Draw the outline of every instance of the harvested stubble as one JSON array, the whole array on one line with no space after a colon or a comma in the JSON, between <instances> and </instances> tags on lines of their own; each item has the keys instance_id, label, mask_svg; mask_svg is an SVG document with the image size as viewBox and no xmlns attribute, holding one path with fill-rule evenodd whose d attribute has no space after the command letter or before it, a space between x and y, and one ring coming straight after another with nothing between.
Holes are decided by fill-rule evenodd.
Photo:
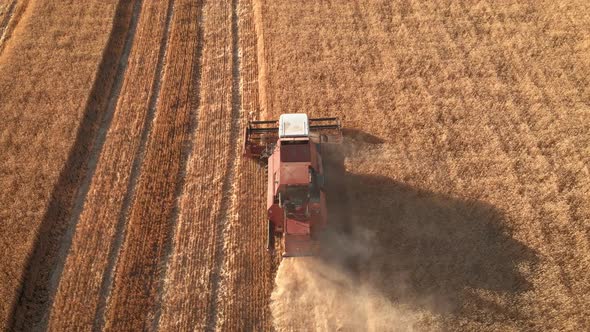
<instances>
[{"instance_id":1,"label":"harvested stubble","mask_svg":"<svg viewBox=\"0 0 590 332\"><path fill-rule=\"evenodd\" d=\"M165 273L165 268L171 245L169 241L174 228L176 215L174 211L178 192L182 184L182 174L190 148L189 142L192 138L193 118L198 110L195 100L198 93L199 53L198 47L200 43L198 34L201 2L186 0L176 0L173 4L173 11L168 46L166 52L162 82L152 126L127 224L123 250L118 259L113 286L108 305L106 328L113 331L130 330L146 330L157 327L160 311L160 303Z\"/></svg>"},{"instance_id":2,"label":"harvested stubble","mask_svg":"<svg viewBox=\"0 0 590 332\"><path fill-rule=\"evenodd\" d=\"M67 212L50 209L57 203L67 210L84 173L85 157L91 146L95 123L86 123L88 117L99 117L103 111L104 99L95 94L102 89L108 91L111 87L113 66L101 61L112 29L116 4L97 1L68 4L19 1L15 6L7 26L11 36L0 42L0 170L0 247L4 255L0 269L0 329L5 329L21 310L17 302L30 273L32 260L40 257L36 253L39 249L50 257L56 254L55 242L44 243L43 238L62 235L67 225ZM87 146L78 146L75 139L80 132L88 137ZM46 234L44 226L52 222L51 234ZM47 276L47 270L37 272L40 277ZM66 183L63 174L71 170ZM75 163L75 169L67 169ZM51 214L54 218L46 221Z\"/></svg>"},{"instance_id":3,"label":"harvested stubble","mask_svg":"<svg viewBox=\"0 0 590 332\"><path fill-rule=\"evenodd\" d=\"M527 329L575 330L588 325L590 297L589 227L586 221L590 218L589 131L584 129L590 121L589 104L590 50L586 36L590 33L587 2L478 2L441 1L433 2L344 2L298 4L262 1L268 110L274 117L283 112L306 112L316 115L341 115L353 138L345 152L345 190L353 224L376 235L374 252L363 262L352 261L353 270L366 271L358 276L395 304L425 313L416 323L417 328L450 330Z\"/></svg>"},{"instance_id":4,"label":"harvested stubble","mask_svg":"<svg viewBox=\"0 0 590 332\"><path fill-rule=\"evenodd\" d=\"M226 244L223 255L222 276L218 299L218 316L216 320L218 330L271 330L270 312L267 304L273 285L273 274L277 261L263 249L265 245L266 219L266 172L259 164L247 158L238 158L234 163L237 173L231 191L231 196L234 201L226 231L223 235L223 240ZM239 39L239 56L239 66L240 78L234 77L234 90L239 83L241 111L240 120L242 129L246 119L262 119L259 108L258 69L257 56L258 52L253 3L249 1L239 1L235 17L239 20L235 24L233 38ZM241 136L234 148L241 149L236 153L239 157L243 143Z\"/></svg>"},{"instance_id":5,"label":"harvested stubble","mask_svg":"<svg viewBox=\"0 0 590 332\"><path fill-rule=\"evenodd\" d=\"M200 80L199 108L196 133L192 143L193 149L187 165L185 179L179 203L178 219L173 238L172 251L165 280L160 329L165 330L192 329L203 330L211 323L216 299L213 293L219 279L223 229L227 220L223 217L231 208L228 203L231 194L222 191L227 187L231 166L234 161L233 154L235 139L239 133L235 127L234 114L232 104L232 46L231 29L232 10L231 3L215 2L206 2L203 9L203 21L202 70Z\"/></svg>"}]
</instances>

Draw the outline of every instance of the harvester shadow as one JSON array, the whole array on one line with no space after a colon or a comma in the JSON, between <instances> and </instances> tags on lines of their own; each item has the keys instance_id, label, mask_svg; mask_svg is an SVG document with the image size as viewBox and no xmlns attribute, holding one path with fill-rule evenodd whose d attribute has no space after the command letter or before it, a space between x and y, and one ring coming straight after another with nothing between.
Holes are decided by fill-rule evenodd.
<instances>
[{"instance_id":1,"label":"harvester shadow","mask_svg":"<svg viewBox=\"0 0 590 332\"><path fill-rule=\"evenodd\" d=\"M506 234L502 212L488 204L473 200L468 201L418 189L382 176L354 174L345 171L343 164L346 148L332 149L324 159L327 173L327 192L331 193L328 201L330 230L324 235L322 260L349 273L352 279L363 282L392 302L432 312L436 314L470 316L480 315L484 312L500 319L519 319L518 309L507 305L503 306L483 299L477 300L477 291L482 290L496 294L521 293L531 289L531 285L520 272L522 268L533 268L537 260L536 252Z\"/></svg>"},{"instance_id":2,"label":"harvester shadow","mask_svg":"<svg viewBox=\"0 0 590 332\"><path fill-rule=\"evenodd\" d=\"M342 133L349 141L360 142L372 144L381 144L385 142L384 140L378 137L368 133L364 132L361 130L350 128L343 128Z\"/></svg>"}]
</instances>

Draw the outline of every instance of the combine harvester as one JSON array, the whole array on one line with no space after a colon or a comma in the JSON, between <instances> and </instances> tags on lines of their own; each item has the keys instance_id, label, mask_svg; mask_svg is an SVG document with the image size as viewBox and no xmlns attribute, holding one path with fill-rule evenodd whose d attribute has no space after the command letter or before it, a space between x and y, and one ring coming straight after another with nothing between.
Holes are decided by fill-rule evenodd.
<instances>
[{"instance_id":1,"label":"combine harvester","mask_svg":"<svg viewBox=\"0 0 590 332\"><path fill-rule=\"evenodd\" d=\"M341 125L337 118L323 118L309 119L306 114L282 114L278 121L250 121L245 131L245 140L244 155L267 164L268 182L267 203L268 217L267 250L272 251L275 245L275 236L279 237L283 257L316 255L319 249L318 235L327 225L326 195L324 189L324 170L322 162L322 144L342 143Z\"/></svg>"}]
</instances>

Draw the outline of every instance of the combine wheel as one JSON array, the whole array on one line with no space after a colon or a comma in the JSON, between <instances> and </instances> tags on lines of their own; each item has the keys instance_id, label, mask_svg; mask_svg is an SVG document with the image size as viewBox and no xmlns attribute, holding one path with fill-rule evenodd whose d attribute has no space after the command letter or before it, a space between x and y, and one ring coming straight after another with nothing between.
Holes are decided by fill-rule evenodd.
<instances>
[{"instance_id":1,"label":"combine wheel","mask_svg":"<svg viewBox=\"0 0 590 332\"><path fill-rule=\"evenodd\" d=\"M279 236L279 248L281 257L284 257L285 249L285 245L284 236L285 235L281 234Z\"/></svg>"},{"instance_id":2,"label":"combine wheel","mask_svg":"<svg viewBox=\"0 0 590 332\"><path fill-rule=\"evenodd\" d=\"M269 219L268 221L267 234L267 250L272 253L273 251L274 253L274 247L275 243L274 228L272 223Z\"/></svg>"}]
</instances>

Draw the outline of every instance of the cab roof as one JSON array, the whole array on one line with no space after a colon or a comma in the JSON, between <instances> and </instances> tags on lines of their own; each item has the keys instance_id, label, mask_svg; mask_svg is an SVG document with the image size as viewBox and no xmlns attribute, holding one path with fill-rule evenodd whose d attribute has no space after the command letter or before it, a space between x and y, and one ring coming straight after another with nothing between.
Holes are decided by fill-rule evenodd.
<instances>
[{"instance_id":1,"label":"cab roof","mask_svg":"<svg viewBox=\"0 0 590 332\"><path fill-rule=\"evenodd\" d=\"M292 113L290 114L284 114L280 115L279 122L279 138L286 138L305 137L309 137L309 122L307 114L299 113Z\"/></svg>"}]
</instances>

